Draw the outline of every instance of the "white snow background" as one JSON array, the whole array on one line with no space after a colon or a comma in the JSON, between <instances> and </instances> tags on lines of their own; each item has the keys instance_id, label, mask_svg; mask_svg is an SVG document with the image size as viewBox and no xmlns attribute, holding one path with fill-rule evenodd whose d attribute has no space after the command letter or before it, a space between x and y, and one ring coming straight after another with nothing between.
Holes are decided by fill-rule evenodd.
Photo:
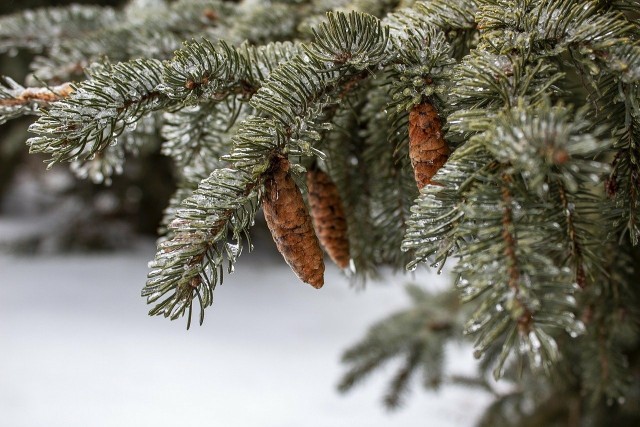
<instances>
[{"instance_id":1,"label":"white snow background","mask_svg":"<svg viewBox=\"0 0 640 427\"><path fill-rule=\"evenodd\" d=\"M362 293L350 287L347 280L329 264L324 287L319 291L299 282L283 261L257 252L242 255L233 274L216 290L214 305L207 310L203 327L196 324L187 332L184 319L174 322L146 315L148 308L139 294L155 249L152 242L143 242L126 252L93 255L17 256L0 252L0 426L12 427L193 426L255 427L425 426L448 427L472 426L491 399L488 394L459 386L445 386L437 393L423 391L417 377L403 408L394 412L386 411L380 403L396 364L391 363L345 396L336 392L336 385L345 368L340 363L341 352L361 338L372 323L409 304L403 286L413 278L392 275L382 283L369 283ZM448 369L451 374L473 374L475 366L469 346L451 345L448 349ZM412 280L430 289L448 285L449 277L421 272ZM0 219L0 238L28 232L28 226L17 232L16 223Z\"/></svg>"}]
</instances>

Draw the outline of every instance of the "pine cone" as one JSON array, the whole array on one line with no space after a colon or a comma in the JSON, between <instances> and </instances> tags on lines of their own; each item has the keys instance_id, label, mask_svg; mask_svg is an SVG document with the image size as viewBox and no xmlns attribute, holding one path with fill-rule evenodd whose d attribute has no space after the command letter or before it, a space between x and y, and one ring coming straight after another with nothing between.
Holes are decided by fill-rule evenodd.
<instances>
[{"instance_id":1,"label":"pine cone","mask_svg":"<svg viewBox=\"0 0 640 427\"><path fill-rule=\"evenodd\" d=\"M349 249L349 243L347 233L347 224L343 207L337 187L328 174L321 170L310 170L307 174L308 197L313 221L320 242L336 265L342 269L347 268L350 260Z\"/></svg>"},{"instance_id":2,"label":"pine cone","mask_svg":"<svg viewBox=\"0 0 640 427\"><path fill-rule=\"evenodd\" d=\"M450 151L442 133L442 128L441 121L436 110L432 104L426 103L414 106L409 115L409 154L414 171L415 178L418 188L421 189L426 185L431 183L431 179L445 163L449 157Z\"/></svg>"},{"instance_id":3,"label":"pine cone","mask_svg":"<svg viewBox=\"0 0 640 427\"><path fill-rule=\"evenodd\" d=\"M289 161L283 157L276 157L272 162L272 168L271 175L266 179L265 190L262 200L265 219L277 247L287 263L301 280L317 288L323 287L324 281L324 268L323 254L313 228L312 221L300 192L289 173Z\"/></svg>"}]
</instances>

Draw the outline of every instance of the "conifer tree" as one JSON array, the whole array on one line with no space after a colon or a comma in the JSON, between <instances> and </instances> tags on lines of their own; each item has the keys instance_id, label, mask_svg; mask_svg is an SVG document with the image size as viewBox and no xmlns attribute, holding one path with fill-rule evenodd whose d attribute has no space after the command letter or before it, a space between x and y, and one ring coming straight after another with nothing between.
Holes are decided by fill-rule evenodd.
<instances>
[{"instance_id":1,"label":"conifer tree","mask_svg":"<svg viewBox=\"0 0 640 427\"><path fill-rule=\"evenodd\" d=\"M399 405L413 375L421 372L428 389L446 382L464 382L496 393L480 426L557 426L639 425L640 363L638 284L640 220L640 2L636 0L408 0L289 0L228 2L217 0L133 0L121 9L87 6L41 9L0 17L0 50L25 49L35 53L31 78L21 84L6 76L0 92L0 122L31 113L38 118L30 127L29 151L48 154L50 164L68 161L76 172L99 182L121 171L127 158L160 129L163 153L174 160L181 184L166 210L156 255L142 293L152 305L150 315L202 320L218 284L233 271L243 250L252 249L249 231L263 206L279 249L300 279L319 287L324 266L320 246L357 281L377 276L381 266L411 270L423 265L440 271L447 265L456 274L453 290L437 293L409 287L414 306L379 323L343 356L348 369L339 387L346 391L388 360L399 356L404 362L392 379L384 402L391 407ZM448 378L443 370L444 344L462 337L472 340L482 370L477 378ZM507 395L494 391L489 376L518 385ZM279 197L296 206L288 211Z\"/></svg>"}]
</instances>

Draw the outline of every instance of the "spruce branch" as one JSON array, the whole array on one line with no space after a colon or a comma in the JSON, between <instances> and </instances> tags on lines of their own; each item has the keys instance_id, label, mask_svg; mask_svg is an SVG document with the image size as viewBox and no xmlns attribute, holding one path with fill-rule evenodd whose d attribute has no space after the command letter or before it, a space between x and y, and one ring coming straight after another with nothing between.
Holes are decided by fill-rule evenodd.
<instances>
[{"instance_id":1,"label":"spruce branch","mask_svg":"<svg viewBox=\"0 0 640 427\"><path fill-rule=\"evenodd\" d=\"M329 21L318 30L316 42L304 47L307 54L296 56L272 71L263 85L251 99L250 104L259 112L274 119L251 118L242 123L232 141L233 151L223 159L232 163L244 185L226 183L217 178L211 183L233 189L233 197L244 203L255 188L259 188L263 175L269 169L269 158L276 151L293 155L322 155L314 146L318 135L317 115L345 95L345 88L355 87L359 81L369 76L371 66L378 62L387 44L388 30L383 30L375 18L356 13L329 15ZM206 196L212 190L213 185L203 187L205 180L194 194L183 202L188 208L178 209L170 227L171 239L160 244L152 272L144 294L154 296L149 302L153 302L168 292L174 292L153 309L151 313L177 318L189 308L195 293L189 289L203 289L202 309L211 304L210 295L218 281L218 276L207 271L217 271L223 257L205 257L217 243L228 226L227 222L240 207L211 203L212 212L196 210L194 198ZM202 83L215 86L219 79L224 83L229 74L222 73L222 78L204 81L206 69L186 65L193 57L208 58L198 63L216 66L220 63L210 59L212 48L192 44L191 54L177 54L177 59L168 69L176 72L177 79L166 78L167 83L177 91L171 94L178 98L187 98L189 91L199 89ZM344 23L349 23L374 40L361 47L360 36L341 27ZM176 275L176 265L188 265L186 274ZM238 62L239 54L229 49L229 54ZM216 218L218 222L212 223L204 218ZM329 57L333 61L319 61Z\"/></svg>"},{"instance_id":2,"label":"spruce branch","mask_svg":"<svg viewBox=\"0 0 640 427\"><path fill-rule=\"evenodd\" d=\"M163 127L163 153L173 157L180 165L194 167L193 162L197 162L207 175L212 172L216 165L220 165L219 158L230 151L229 142L232 128L237 121L245 118L254 111L248 102L273 70L290 59L301 51L298 45L291 43L271 43L264 46L255 47L244 44L237 48L222 42L216 46L210 42L205 40L201 42L191 42L186 44L165 67L162 85L159 88L172 99L180 100L185 105L178 110L165 114L166 123Z\"/></svg>"},{"instance_id":3,"label":"spruce branch","mask_svg":"<svg viewBox=\"0 0 640 427\"><path fill-rule=\"evenodd\" d=\"M404 358L404 362L394 375L384 399L384 404L390 409L397 409L402 402L403 395L407 393L410 380L417 372L422 370L424 374L423 387L432 389L437 388L444 380L442 363L443 347L447 340L460 336L462 326L460 322L460 308L454 293L446 292L437 294L429 293L414 285L410 285L406 288L412 300L412 307L404 311L395 314L372 326L362 340L344 352L343 361L351 366L343 376L338 386L340 392L346 392L389 361L398 357Z\"/></svg>"},{"instance_id":4,"label":"spruce branch","mask_svg":"<svg viewBox=\"0 0 640 427\"><path fill-rule=\"evenodd\" d=\"M437 99L441 102L447 98L447 94L451 80L451 72L455 62L451 46L447 43L443 32L427 26L414 28L393 34L394 49L398 52L398 64L393 66L393 70L387 78L391 79L394 83L389 95L392 100L389 104L391 116L396 123L406 124L406 113L414 106L421 103L426 99Z\"/></svg>"},{"instance_id":5,"label":"spruce branch","mask_svg":"<svg viewBox=\"0 0 640 427\"><path fill-rule=\"evenodd\" d=\"M365 168L369 190L370 215L374 232L369 231L365 233L373 239L368 245L375 250L368 256L377 263L390 265L394 268L403 268L412 258L411 254L399 251L410 214L410 209L417 194L415 182L411 169L408 151L408 144L400 144L396 145L395 141L403 138L398 138L390 117L386 112L389 104L388 89L378 86L368 91L367 103L361 114L378 118L367 123L367 128L360 132L364 138L364 148L361 161ZM406 132L400 134L406 139ZM376 242L386 242L381 244Z\"/></svg>"},{"instance_id":6,"label":"spruce branch","mask_svg":"<svg viewBox=\"0 0 640 427\"><path fill-rule=\"evenodd\" d=\"M147 283L141 294L148 297L148 303L158 303L149 313L153 315L161 315L175 319L188 312L187 328L191 325L192 301L197 295L200 305L200 324L204 318L204 308L213 303L213 291L218 283L222 283L225 269L223 263L228 262L227 274L233 272L233 266L242 249L243 233L253 219L257 210L257 196L252 192L254 185L252 179L233 169L218 169L207 179L202 182L192 196L183 201L170 226L173 236L168 240L160 243L155 260L151 262ZM202 207L203 202L208 202L208 206ZM228 238L232 239L233 243L227 243Z\"/></svg>"},{"instance_id":7,"label":"spruce branch","mask_svg":"<svg viewBox=\"0 0 640 427\"><path fill-rule=\"evenodd\" d=\"M586 247L587 243L581 233L589 233L583 229L581 230L576 219L575 204L575 199L566 190L562 183L558 183L557 189L560 200L565 213L565 228L567 236L569 251L568 257L572 266L574 273L575 282L582 288L587 287L587 279L585 251L592 255L590 265L598 265L596 256L590 250L590 248ZM587 209L580 209L582 213Z\"/></svg>"},{"instance_id":8,"label":"spruce branch","mask_svg":"<svg viewBox=\"0 0 640 427\"><path fill-rule=\"evenodd\" d=\"M417 2L415 9L424 16L427 23L438 27L447 33L454 31L467 30L473 30L476 26L476 20L475 18L480 2L473 0L467 0L457 1L453 3L442 0L437 0L433 1L421 1ZM451 34L451 36L460 36L457 34Z\"/></svg>"},{"instance_id":9,"label":"spruce branch","mask_svg":"<svg viewBox=\"0 0 640 427\"><path fill-rule=\"evenodd\" d=\"M108 153L119 137L125 130L146 115L171 105L171 100L156 89L161 80L161 62L154 60L135 60L130 62L103 66L92 73L91 79L73 86L73 91L70 96L51 104L49 108L42 111L42 116L30 127L30 131L38 135L27 140L31 152L50 154L49 166L56 162L93 160L97 156L102 156L107 163L92 178L97 181L102 181L109 172L120 167L118 163L112 164L113 159L109 159Z\"/></svg>"},{"instance_id":10,"label":"spruce branch","mask_svg":"<svg viewBox=\"0 0 640 427\"><path fill-rule=\"evenodd\" d=\"M269 77L266 83L251 100L251 105L259 111L277 119L286 127L295 122L297 117L304 117L313 111L313 107L319 104L331 104L342 97L342 88L352 86L373 74L372 66L379 65L388 42L388 28L382 28L380 23L376 18L366 15L353 12L347 15L339 13L328 15L328 22L322 24L316 34L317 38L312 44L302 46L306 53L295 57L278 68ZM349 25L355 29L347 31L345 25ZM370 38L363 42L362 35L366 35Z\"/></svg>"},{"instance_id":11,"label":"spruce branch","mask_svg":"<svg viewBox=\"0 0 640 427\"><path fill-rule=\"evenodd\" d=\"M580 340L580 353L576 356L580 361L581 369L579 378L588 394L591 405L596 405L603 397L610 402L622 400L630 394L631 381L627 374L629 367L628 349L640 340L640 313L637 308L638 294L636 290L629 286L629 278L637 276L637 269L633 258L627 253L616 253L608 249L603 257L604 270L598 273L598 279L583 297L583 309L582 317L587 327L587 332Z\"/></svg>"},{"instance_id":12,"label":"spruce branch","mask_svg":"<svg viewBox=\"0 0 640 427\"><path fill-rule=\"evenodd\" d=\"M218 0L181 0L170 2L159 2L152 7L141 10L133 3L119 14L115 23L104 28L98 27L83 36L63 40L51 46L47 56L37 57L32 64L32 68L38 77L46 81L64 81L81 74L82 70L95 61L103 61L106 56L111 62L123 62L142 57L164 60L170 57L175 50L179 48L182 41L193 37L206 37L213 40L219 40L228 29L225 23L233 20L236 8L226 2Z\"/></svg>"},{"instance_id":13,"label":"spruce branch","mask_svg":"<svg viewBox=\"0 0 640 427\"><path fill-rule=\"evenodd\" d=\"M605 130L601 128L594 128L586 117L586 110L573 112L571 108L561 104L555 106L543 105L533 114L521 101L519 106L505 113L499 113L494 119L494 124L486 134L486 148L496 160L502 163L509 163L527 182L529 188L541 195L548 192L549 186L548 182L558 180L573 194L586 183L598 184L610 168L603 162L590 160L609 148L610 142L604 135Z\"/></svg>"},{"instance_id":14,"label":"spruce branch","mask_svg":"<svg viewBox=\"0 0 640 427\"><path fill-rule=\"evenodd\" d=\"M180 175L191 175L195 170L204 172L208 175L219 167L224 167L224 163L219 158L231 150L231 135L236 121L241 115L242 107L238 107L233 98L225 102L211 102L193 106L186 106L175 112L164 113L164 123L161 129L161 134L164 140L162 144L162 153L172 158L180 169Z\"/></svg>"},{"instance_id":15,"label":"spruce branch","mask_svg":"<svg viewBox=\"0 0 640 427\"><path fill-rule=\"evenodd\" d=\"M150 264L151 268L142 295L148 297L148 302L157 304L150 312L151 315L162 315L175 319L187 313L189 327L191 320L193 301L197 296L200 306L200 324L204 318L204 309L213 303L213 290L224 278L224 263L228 262L227 273L232 273L234 264L241 252L244 240L250 243L248 228L252 225L259 206L259 197L261 182L269 167L271 155L278 149L277 143L281 136L274 141L272 131L273 123L256 118L251 118L242 123L232 142L234 147L227 159L236 169L218 169L200 183L192 195L182 202L169 226L169 238L159 243L155 259Z\"/></svg>"},{"instance_id":16,"label":"spruce branch","mask_svg":"<svg viewBox=\"0 0 640 427\"><path fill-rule=\"evenodd\" d=\"M568 279L569 270L557 267L552 257L539 251L544 245L542 236L552 236L555 230L536 217L545 213L532 213L532 206L528 203L528 214L522 217L521 206L527 204L524 199L521 184L515 182L513 177L504 173L491 179L498 187L491 190L484 185L480 185L468 197L482 203L482 207L466 206L464 227L476 237L459 252L462 261L454 269L461 275L457 285L462 293L463 301L478 300L478 307L467 323L467 332L476 335L476 355L480 355L500 337L504 337L504 344L494 374L497 378L503 375L503 365L512 351L528 357L532 368L548 370L559 357L556 343L549 329L559 328L568 330L573 336L581 333L583 326L572 313L575 307L574 290ZM495 197L488 192L500 194L501 203L497 206L487 202ZM473 265L484 265L481 275Z\"/></svg>"},{"instance_id":17,"label":"spruce branch","mask_svg":"<svg viewBox=\"0 0 640 427\"><path fill-rule=\"evenodd\" d=\"M161 88L169 97L182 100L188 104L210 101L219 102L233 96L242 101L248 101L262 85L272 71L301 52L299 45L288 42L284 43L278 42L256 47L245 44L238 48L221 41L217 46L207 40L187 42L181 50L176 51L174 58L166 66L164 72L164 83Z\"/></svg>"},{"instance_id":18,"label":"spruce branch","mask_svg":"<svg viewBox=\"0 0 640 427\"><path fill-rule=\"evenodd\" d=\"M533 425L563 418L573 425L601 410L601 402L633 397L628 370L638 363L639 320L633 247L640 237L639 152L640 20L638 0L443 0L421 1L373 0L224 2L212 0L144 1L101 15L68 7L0 18L0 51L15 47L44 53L31 64L40 79L53 84L65 82L98 59L84 82L58 88L26 88L8 79L0 91L0 122L25 114L38 114L30 149L51 154L50 163L69 159L78 173L100 178L120 170L125 154L145 144L145 137L161 129L163 152L177 163L179 186L164 214L161 239L143 293L152 307L150 313L175 319L186 314L189 327L195 306L200 306L200 323L218 284L232 271L242 250L251 244L248 233L277 168L289 178L288 188L304 194L303 171L321 168L334 180L345 208L353 278L373 277L381 265L416 267L423 262L440 270L451 256L456 258L457 292L434 295L410 287L414 306L373 327L365 338L344 354L348 369L339 387L347 391L392 358L401 359L385 397L387 407L400 405L414 376L421 371L423 385L430 389L457 378L442 374L445 343L465 332L474 340L484 376L468 381L486 387L486 372L530 385L500 397L484 425ZM429 103L439 125L420 128L454 151L419 193L413 183L407 131L410 111ZM37 34L33 23L48 19L50 25ZM56 30L68 15L69 31ZM602 193L601 178L608 174L605 190L609 200ZM297 219L307 214L300 199ZM25 25L25 37L17 34L20 21ZM471 310L463 314L460 300ZM3 38L5 27L15 33Z\"/></svg>"},{"instance_id":19,"label":"spruce branch","mask_svg":"<svg viewBox=\"0 0 640 427\"><path fill-rule=\"evenodd\" d=\"M348 67L358 70L362 70L379 63L385 58L389 32L388 28L383 28L379 20L369 15L354 13L347 14L337 13L327 13L327 22L321 23L317 30L313 29L315 39L314 43L304 46L306 53L316 61L333 63L338 70L342 66Z\"/></svg>"},{"instance_id":20,"label":"spruce branch","mask_svg":"<svg viewBox=\"0 0 640 427\"><path fill-rule=\"evenodd\" d=\"M470 50L477 42L477 25L475 16L478 8L478 2L474 0L463 0L452 2L444 0L432 0L430 1L419 1L411 8L406 8L388 16L391 27L396 22L402 26L410 28L427 26L436 28L445 35L447 42L451 45L453 57L459 59L468 54Z\"/></svg>"},{"instance_id":21,"label":"spruce branch","mask_svg":"<svg viewBox=\"0 0 640 427\"><path fill-rule=\"evenodd\" d=\"M439 185L426 186L421 192L411 209L411 215L402 245L402 251L413 251L414 259L407 264L407 269L414 270L419 263L425 262L441 271L450 255L455 254L460 246L473 237L466 232L461 226L465 215L464 204L467 203L464 193L470 186L474 185L476 176L480 175L486 168L496 166L490 160L486 152L477 148L473 150L462 148L456 151L440 171ZM464 161L458 159L463 157Z\"/></svg>"},{"instance_id":22,"label":"spruce branch","mask_svg":"<svg viewBox=\"0 0 640 427\"><path fill-rule=\"evenodd\" d=\"M633 244L637 246L640 236L640 195L638 191L640 180L640 167L638 163L640 156L638 145L640 138L640 121L637 117L637 113L640 109L637 103L636 95L640 92L638 84L628 85L622 84L621 88L624 98L624 110L623 114L624 120L614 132L615 142L614 147L617 151L612 163L612 169L606 185L607 194L614 200L616 207L611 216L620 239L627 235Z\"/></svg>"},{"instance_id":23,"label":"spruce branch","mask_svg":"<svg viewBox=\"0 0 640 427\"><path fill-rule=\"evenodd\" d=\"M0 17L0 52L4 53L18 49L27 49L34 52L40 52L64 40L70 40L84 37L88 33L116 25L121 17L120 13L109 7L87 6L74 4L68 7L55 7L35 9Z\"/></svg>"},{"instance_id":24,"label":"spruce branch","mask_svg":"<svg viewBox=\"0 0 640 427\"><path fill-rule=\"evenodd\" d=\"M556 92L556 84L564 76L557 71L557 67L547 60L496 54L484 51L473 51L470 56L466 57L455 70L455 85L452 92L451 108L461 110L451 119L453 131L458 131L457 123L462 121L460 131L470 131L471 127L481 123L481 117L487 123L492 120L492 110L503 107L508 108L517 106L520 98L524 98L524 104L535 105ZM466 109L473 110L468 113L475 116L472 121L463 119L467 113Z\"/></svg>"},{"instance_id":25,"label":"spruce branch","mask_svg":"<svg viewBox=\"0 0 640 427\"><path fill-rule=\"evenodd\" d=\"M457 150L442 170L441 186L426 186L411 217L403 248L416 250L416 260L409 264L410 268L427 259L434 264L455 252L462 260L455 269L462 275L458 285L465 301L478 298L483 301L469 323L468 331L479 334L476 344L479 355L500 335L505 334L503 353L496 371L498 377L511 348L532 351L531 364L549 367L557 357L556 345L553 338L541 327L559 327L577 335L583 328L572 313L575 305L572 286L567 279L566 255L556 259L554 253L562 248L571 248L572 242L557 238L557 230L539 218L559 217L566 209L560 204L548 204L549 181L559 181L578 202L579 215L593 214L585 202L592 202L588 192L578 189L594 185L607 169L605 164L588 160L608 145L597 136L588 132L592 125L578 114L575 124L568 119L573 116L568 109L547 106L533 115L521 107L498 115L488 133L471 137L468 146ZM481 153L494 159L472 173L460 174L466 182L452 180L457 163L473 155L477 157ZM557 241L558 247L541 254L541 235L547 235L547 243ZM585 248L599 241L580 228L580 239L591 239ZM486 265L481 278L473 268L477 265ZM579 263L583 253L581 248L579 256L574 250L572 262ZM471 151L471 146L482 143L482 150ZM568 239L576 238L573 223ZM500 281L506 286L502 291L494 286ZM526 216L516 213L526 206ZM500 207L494 205L496 198L501 199ZM510 170L520 174L516 181ZM495 277L486 283L487 275ZM524 340L518 345L519 336Z\"/></svg>"},{"instance_id":26,"label":"spruce branch","mask_svg":"<svg viewBox=\"0 0 640 427\"><path fill-rule=\"evenodd\" d=\"M355 272L350 278L353 283L370 276L376 278L378 270L375 253L380 247L380 242L372 231L376 229L373 223L371 211L371 198L375 195L371 188L375 181L370 176L369 163L366 162L366 139L361 132L360 116L365 114L364 110L370 103L364 104L356 98L351 106L338 109L332 121L332 128L325 133L323 140L323 151L326 155L325 164L329 173L336 184L342 197L345 209L352 267ZM378 137L385 137L381 132L375 132Z\"/></svg>"}]
</instances>

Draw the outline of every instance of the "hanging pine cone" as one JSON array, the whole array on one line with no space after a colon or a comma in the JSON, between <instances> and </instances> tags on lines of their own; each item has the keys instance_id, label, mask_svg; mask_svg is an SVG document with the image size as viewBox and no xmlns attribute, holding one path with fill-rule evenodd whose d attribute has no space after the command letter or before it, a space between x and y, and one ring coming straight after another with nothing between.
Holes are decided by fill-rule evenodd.
<instances>
[{"instance_id":1,"label":"hanging pine cone","mask_svg":"<svg viewBox=\"0 0 640 427\"><path fill-rule=\"evenodd\" d=\"M449 156L450 152L449 148L443 136L441 121L435 108L431 103L425 103L414 106L409 115L409 154L414 171L415 178L418 188L421 189L426 185L431 183L431 179L445 163Z\"/></svg>"},{"instance_id":2,"label":"hanging pine cone","mask_svg":"<svg viewBox=\"0 0 640 427\"><path fill-rule=\"evenodd\" d=\"M316 288L322 287L324 283L324 268L323 254L313 228L311 218L307 210L300 192L289 173L289 161L283 157L276 157L272 162L272 170L270 176L266 179L264 194L262 198L263 209L266 222L278 249L288 264L300 279Z\"/></svg>"},{"instance_id":3,"label":"hanging pine cone","mask_svg":"<svg viewBox=\"0 0 640 427\"><path fill-rule=\"evenodd\" d=\"M349 251L349 243L347 235L347 225L344 211L337 187L328 174L321 170L310 170L307 174L308 197L313 221L320 242L336 265L342 269L347 268L350 260Z\"/></svg>"}]
</instances>

